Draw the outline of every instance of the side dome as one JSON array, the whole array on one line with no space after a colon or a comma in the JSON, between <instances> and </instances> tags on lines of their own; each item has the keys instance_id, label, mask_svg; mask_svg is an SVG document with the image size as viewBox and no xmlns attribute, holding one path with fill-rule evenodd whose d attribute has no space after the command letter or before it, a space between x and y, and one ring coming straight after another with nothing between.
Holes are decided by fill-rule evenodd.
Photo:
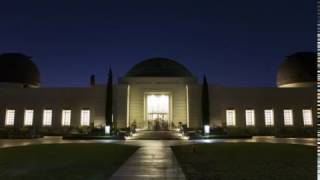
<instances>
[{"instance_id":1,"label":"side dome","mask_svg":"<svg viewBox=\"0 0 320 180\"><path fill-rule=\"evenodd\" d=\"M287 57L280 67L277 74L277 86L280 87L311 87L316 85L316 72L317 70L316 53L310 52L300 52L287 56Z\"/></svg>"},{"instance_id":2,"label":"side dome","mask_svg":"<svg viewBox=\"0 0 320 180\"><path fill-rule=\"evenodd\" d=\"M138 63L131 68L126 75L126 77L193 77L192 73L184 66L173 60L172 60L165 58L151 58Z\"/></svg>"},{"instance_id":3,"label":"side dome","mask_svg":"<svg viewBox=\"0 0 320 180\"><path fill-rule=\"evenodd\" d=\"M30 60L32 58L23 54L17 53L3 53L5 54L0 54L0 84L5 84L9 86L12 85L17 85L20 87L38 87L40 84L40 74L38 69L36 65Z\"/></svg>"}]
</instances>

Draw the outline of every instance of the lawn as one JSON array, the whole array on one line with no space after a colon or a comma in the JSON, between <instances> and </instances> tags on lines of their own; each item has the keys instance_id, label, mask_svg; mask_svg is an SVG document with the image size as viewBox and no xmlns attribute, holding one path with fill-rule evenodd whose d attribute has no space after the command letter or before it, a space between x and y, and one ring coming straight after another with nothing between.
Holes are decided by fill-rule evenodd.
<instances>
[{"instance_id":1,"label":"lawn","mask_svg":"<svg viewBox=\"0 0 320 180\"><path fill-rule=\"evenodd\" d=\"M316 147L314 146L295 145L285 144L251 143L219 143L215 144L204 144L176 146L172 148L185 174L189 180L197 179L206 180L204 179L221 180L316 180Z\"/></svg>"},{"instance_id":2,"label":"lawn","mask_svg":"<svg viewBox=\"0 0 320 180\"><path fill-rule=\"evenodd\" d=\"M0 149L0 179L43 179L48 180L59 179L86 179L84 180L93 179L97 180L100 179L106 179L112 175L137 149L139 147L111 144L48 144L46 145L35 145Z\"/></svg>"}]
</instances>

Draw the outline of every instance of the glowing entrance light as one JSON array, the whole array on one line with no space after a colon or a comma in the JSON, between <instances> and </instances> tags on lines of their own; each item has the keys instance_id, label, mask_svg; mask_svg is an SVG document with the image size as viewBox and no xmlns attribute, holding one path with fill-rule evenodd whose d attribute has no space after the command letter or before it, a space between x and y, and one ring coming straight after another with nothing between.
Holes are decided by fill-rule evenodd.
<instances>
[{"instance_id":1,"label":"glowing entrance light","mask_svg":"<svg viewBox=\"0 0 320 180\"><path fill-rule=\"evenodd\" d=\"M169 113L169 95L161 94L163 95L154 94L152 95L147 95L146 98L146 118L148 125L148 129L168 129Z\"/></svg>"},{"instance_id":2,"label":"glowing entrance light","mask_svg":"<svg viewBox=\"0 0 320 180\"><path fill-rule=\"evenodd\" d=\"M156 95L149 95L147 99L147 107L148 113L169 113L169 97L165 95L160 95L154 96Z\"/></svg>"},{"instance_id":3,"label":"glowing entrance light","mask_svg":"<svg viewBox=\"0 0 320 180\"><path fill-rule=\"evenodd\" d=\"M205 125L204 127L204 131L205 135L209 135L210 133L210 126L209 125Z\"/></svg>"},{"instance_id":4,"label":"glowing entrance light","mask_svg":"<svg viewBox=\"0 0 320 180\"><path fill-rule=\"evenodd\" d=\"M169 113L169 96L165 95L150 95L148 96L147 97L147 109L148 113Z\"/></svg>"}]
</instances>

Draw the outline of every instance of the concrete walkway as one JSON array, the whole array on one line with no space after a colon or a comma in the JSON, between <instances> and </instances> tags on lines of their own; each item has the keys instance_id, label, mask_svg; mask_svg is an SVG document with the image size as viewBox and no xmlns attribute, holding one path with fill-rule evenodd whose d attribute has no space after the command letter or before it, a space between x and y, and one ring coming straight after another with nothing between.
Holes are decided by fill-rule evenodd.
<instances>
[{"instance_id":1,"label":"concrete walkway","mask_svg":"<svg viewBox=\"0 0 320 180\"><path fill-rule=\"evenodd\" d=\"M182 171L170 147L164 146L153 146L149 147L142 147L130 157L126 163L120 167L118 171L111 177L111 180L142 180L146 179L177 180L184 180L185 176Z\"/></svg>"},{"instance_id":2,"label":"concrete walkway","mask_svg":"<svg viewBox=\"0 0 320 180\"><path fill-rule=\"evenodd\" d=\"M146 143L132 155L124 165L120 167L118 171L111 177L111 180L118 180L153 179L157 179L162 180L166 179L179 180L179 179L184 180L185 177L170 147L165 144L158 143L148 144ZM159 139L181 139L181 136L178 136L177 132L171 131L139 131L134 137L134 139L138 140L145 140L150 139L154 140Z\"/></svg>"}]
</instances>

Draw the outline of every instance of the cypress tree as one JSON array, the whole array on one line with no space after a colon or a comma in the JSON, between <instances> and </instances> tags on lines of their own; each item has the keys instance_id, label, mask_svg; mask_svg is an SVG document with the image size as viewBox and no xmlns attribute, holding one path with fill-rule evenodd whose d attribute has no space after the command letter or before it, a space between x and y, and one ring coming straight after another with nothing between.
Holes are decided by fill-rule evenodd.
<instances>
[{"instance_id":1,"label":"cypress tree","mask_svg":"<svg viewBox=\"0 0 320 180\"><path fill-rule=\"evenodd\" d=\"M109 68L108 77L107 85L106 90L106 105L105 114L106 126L110 126L112 129L112 112L113 106L112 108L113 102L113 83L112 72L111 68Z\"/></svg>"},{"instance_id":2,"label":"cypress tree","mask_svg":"<svg viewBox=\"0 0 320 180\"><path fill-rule=\"evenodd\" d=\"M95 75L91 75L90 78L90 86L93 87L96 85Z\"/></svg>"},{"instance_id":3,"label":"cypress tree","mask_svg":"<svg viewBox=\"0 0 320 180\"><path fill-rule=\"evenodd\" d=\"M205 74L203 78L202 91L202 121L203 125L209 125L209 118L210 116L209 111L210 107L209 100L209 92L207 80Z\"/></svg>"}]
</instances>

